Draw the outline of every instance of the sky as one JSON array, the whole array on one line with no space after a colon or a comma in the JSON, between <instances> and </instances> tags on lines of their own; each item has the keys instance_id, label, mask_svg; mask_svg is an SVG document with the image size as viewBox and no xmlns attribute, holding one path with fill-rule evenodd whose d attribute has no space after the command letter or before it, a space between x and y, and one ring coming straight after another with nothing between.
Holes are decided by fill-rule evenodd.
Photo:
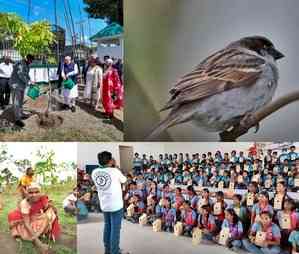
<instances>
[{"instance_id":1,"label":"sky","mask_svg":"<svg viewBox=\"0 0 299 254\"><path fill-rule=\"evenodd\" d=\"M94 19L90 18L90 34L89 32L89 28L87 20L88 14L84 10L84 5L83 0L69 0L76 31L79 33L80 31L80 26L77 22L81 20L86 21L84 24L84 32L86 40L91 36L95 34L107 25L102 19ZM42 20L46 20L53 24L55 23L54 8L54 0L31 0L30 22L38 21ZM28 16L28 0L0 0L0 12L11 12L15 13L19 15L26 21ZM57 0L57 8L58 24L66 29L64 14L64 0ZM67 35L68 44L70 44L69 37L71 36ZM81 9L81 15L79 14Z\"/></svg>"},{"instance_id":2,"label":"sky","mask_svg":"<svg viewBox=\"0 0 299 254\"><path fill-rule=\"evenodd\" d=\"M0 142L0 146L4 145L7 149L8 154L13 156L12 160L19 160L28 159L31 163L31 165L35 165L36 162L40 161L40 158L36 155L39 150L44 151L51 151L51 150L55 152L54 161L55 163L59 164L63 162L68 164L71 163L77 163L77 143L69 142L64 143L60 142L4 142ZM24 172L23 171L24 169L17 167L12 161L8 160L4 163L0 163L0 173L3 168L8 168L13 175L18 178L22 176ZM76 178L76 171L72 167L64 168L59 168L58 166L56 174L60 180L65 180L69 177ZM35 180L40 183L44 183L41 177Z\"/></svg>"},{"instance_id":3,"label":"sky","mask_svg":"<svg viewBox=\"0 0 299 254\"><path fill-rule=\"evenodd\" d=\"M55 160L57 163L62 162L77 162L77 144L70 142L65 143L57 142L16 142L6 143L0 142L0 145L4 144L7 148L8 153L13 155L14 159L28 159L34 162L37 159L35 155L39 149L44 149L47 151L53 150L55 153Z\"/></svg>"}]
</instances>

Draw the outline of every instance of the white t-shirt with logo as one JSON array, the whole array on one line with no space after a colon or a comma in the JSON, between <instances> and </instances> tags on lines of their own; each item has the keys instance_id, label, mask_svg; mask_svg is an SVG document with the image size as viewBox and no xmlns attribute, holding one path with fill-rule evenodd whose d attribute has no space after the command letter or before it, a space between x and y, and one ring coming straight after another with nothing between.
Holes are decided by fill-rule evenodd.
<instances>
[{"instance_id":1,"label":"white t-shirt with logo","mask_svg":"<svg viewBox=\"0 0 299 254\"><path fill-rule=\"evenodd\" d=\"M104 212L114 212L120 210L123 206L123 201L121 184L126 183L127 179L121 172L118 168L108 168L98 168L93 171L91 176L94 183L97 189L101 208Z\"/></svg>"}]
</instances>

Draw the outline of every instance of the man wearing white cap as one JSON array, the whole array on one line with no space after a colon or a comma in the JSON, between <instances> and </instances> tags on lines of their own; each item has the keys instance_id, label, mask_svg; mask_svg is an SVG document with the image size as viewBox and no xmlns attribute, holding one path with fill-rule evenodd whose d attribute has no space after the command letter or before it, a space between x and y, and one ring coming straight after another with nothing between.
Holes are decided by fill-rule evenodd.
<instances>
[{"instance_id":1,"label":"man wearing white cap","mask_svg":"<svg viewBox=\"0 0 299 254\"><path fill-rule=\"evenodd\" d=\"M71 109L72 113L76 111L75 105L76 101L76 99L78 96L78 87L76 83L77 83L77 76L79 72L78 65L72 61L71 57L66 55L65 60L62 69L61 75L64 81L64 84L66 84L65 81L69 81L73 82L73 86L72 87L64 85L63 89L63 93L64 99L65 109Z\"/></svg>"}]
</instances>

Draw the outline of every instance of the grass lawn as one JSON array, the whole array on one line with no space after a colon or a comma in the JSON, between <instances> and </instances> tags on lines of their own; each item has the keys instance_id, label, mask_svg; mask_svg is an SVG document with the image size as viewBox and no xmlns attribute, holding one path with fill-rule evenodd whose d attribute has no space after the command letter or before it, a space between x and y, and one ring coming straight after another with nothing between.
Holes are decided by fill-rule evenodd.
<instances>
[{"instance_id":1,"label":"grass lawn","mask_svg":"<svg viewBox=\"0 0 299 254\"><path fill-rule=\"evenodd\" d=\"M53 200L55 206L58 210L59 222L61 226L62 230L61 238L54 243L51 242L50 244L54 253L59 254L76 254L76 231L77 223L76 218L65 214L62 205L63 200L67 195L72 190L75 185L75 182L72 182L64 184L60 184L53 186L47 187L42 189L42 192L48 195L49 199ZM16 192L16 186L11 186L9 190L4 191L4 193L0 194L3 201L4 208L0 211L0 234L10 240L10 236L7 218L9 211L13 210L17 207L17 203L20 199L20 195ZM25 241L17 241L16 247L18 250L18 254L37 254L31 242ZM15 244L15 240L14 242L9 241L8 244Z\"/></svg>"}]
</instances>

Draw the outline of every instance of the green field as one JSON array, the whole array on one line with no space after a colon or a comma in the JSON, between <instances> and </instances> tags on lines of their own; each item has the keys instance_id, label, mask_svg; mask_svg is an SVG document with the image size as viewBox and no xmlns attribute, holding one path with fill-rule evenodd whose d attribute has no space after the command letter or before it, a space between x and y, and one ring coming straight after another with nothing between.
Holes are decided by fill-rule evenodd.
<instances>
[{"instance_id":1,"label":"green field","mask_svg":"<svg viewBox=\"0 0 299 254\"><path fill-rule=\"evenodd\" d=\"M65 214L61 204L63 200L72 190L75 185L75 182L71 182L69 183L56 185L54 186L43 188L42 192L48 195L49 199L53 200L55 206L58 210L59 222L61 226L62 230L61 238L54 243L51 242L50 245L54 253L59 254L76 254L76 224L77 226L76 218ZM4 236L9 239L10 234L8 225L7 216L10 211L15 209L20 198L20 197L16 190L16 186L11 186L9 190L4 191L1 195L4 205L3 210L0 210L0 234ZM23 254L38 254L31 242L25 241L18 241L15 246L11 246L18 249L18 253Z\"/></svg>"}]
</instances>

